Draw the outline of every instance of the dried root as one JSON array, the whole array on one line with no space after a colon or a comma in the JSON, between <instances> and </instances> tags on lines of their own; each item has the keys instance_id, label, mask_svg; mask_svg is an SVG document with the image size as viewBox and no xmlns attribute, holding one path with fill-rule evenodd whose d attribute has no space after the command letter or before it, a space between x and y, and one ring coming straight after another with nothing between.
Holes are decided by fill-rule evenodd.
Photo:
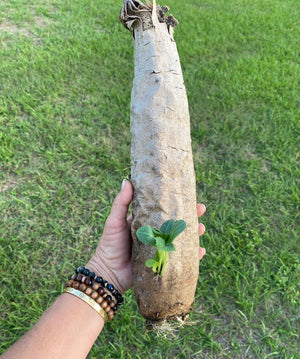
<instances>
[{"instance_id":1,"label":"dried root","mask_svg":"<svg viewBox=\"0 0 300 359\"><path fill-rule=\"evenodd\" d=\"M186 325L193 325L196 323L192 322L187 322L189 315L185 315L181 317L176 316L169 319L171 320L165 320L157 321L147 320L146 323L146 329L149 331L154 331L157 335L159 337L163 337L166 339L174 338L178 333L179 330Z\"/></svg>"},{"instance_id":2,"label":"dried root","mask_svg":"<svg viewBox=\"0 0 300 359\"><path fill-rule=\"evenodd\" d=\"M153 4L147 0L145 4L139 0L124 0L124 3L120 13L119 20L124 26L126 28L131 31L134 22L139 21L143 23L143 30L153 27L154 21L151 21L151 16L157 16L159 23L166 23L168 27L176 27L178 24L178 22L173 15L165 15L169 11L169 7L165 5L161 7L158 4L156 7L156 1L154 0ZM156 9L156 13L153 12L153 9Z\"/></svg>"},{"instance_id":3,"label":"dried root","mask_svg":"<svg viewBox=\"0 0 300 359\"><path fill-rule=\"evenodd\" d=\"M152 11L152 7L150 7L138 0L124 0L124 3L120 13L119 19L122 24L129 30L131 30L133 23L137 21L142 21L143 16L142 13L147 13L151 16Z\"/></svg>"}]
</instances>

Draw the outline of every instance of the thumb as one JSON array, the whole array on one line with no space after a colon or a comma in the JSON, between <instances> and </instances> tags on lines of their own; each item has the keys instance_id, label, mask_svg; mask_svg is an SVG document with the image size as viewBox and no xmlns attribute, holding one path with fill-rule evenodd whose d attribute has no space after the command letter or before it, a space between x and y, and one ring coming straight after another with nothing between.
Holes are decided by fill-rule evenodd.
<instances>
[{"instance_id":1,"label":"thumb","mask_svg":"<svg viewBox=\"0 0 300 359\"><path fill-rule=\"evenodd\" d=\"M123 180L121 190L115 199L112 206L111 212L109 216L113 218L115 222L123 221L127 219L127 215L129 206L132 200L133 194L133 189L132 185L129 181L125 180Z\"/></svg>"}]
</instances>

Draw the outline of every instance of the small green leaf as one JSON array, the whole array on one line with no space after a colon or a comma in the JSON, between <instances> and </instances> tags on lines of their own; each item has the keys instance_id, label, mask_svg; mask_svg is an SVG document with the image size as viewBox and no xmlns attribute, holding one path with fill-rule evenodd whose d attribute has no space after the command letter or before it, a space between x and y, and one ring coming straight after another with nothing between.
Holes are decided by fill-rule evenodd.
<instances>
[{"instance_id":1,"label":"small green leaf","mask_svg":"<svg viewBox=\"0 0 300 359\"><path fill-rule=\"evenodd\" d=\"M175 251L175 248L173 244L172 243L168 243L163 249L166 253L167 252Z\"/></svg>"},{"instance_id":2,"label":"small green leaf","mask_svg":"<svg viewBox=\"0 0 300 359\"><path fill-rule=\"evenodd\" d=\"M174 224L168 240L167 239L167 243L169 243L173 242L174 239L186 229L186 222L183 220L178 220L177 222L176 220Z\"/></svg>"},{"instance_id":3,"label":"small green leaf","mask_svg":"<svg viewBox=\"0 0 300 359\"><path fill-rule=\"evenodd\" d=\"M154 246L156 245L156 241L152 230L151 226L148 225L140 227L137 231L136 234L139 240L144 243Z\"/></svg>"},{"instance_id":4,"label":"small green leaf","mask_svg":"<svg viewBox=\"0 0 300 359\"><path fill-rule=\"evenodd\" d=\"M159 230L155 228L152 228L153 233L155 237L160 237L164 239L165 241L168 237L169 236L165 234Z\"/></svg>"},{"instance_id":5,"label":"small green leaf","mask_svg":"<svg viewBox=\"0 0 300 359\"><path fill-rule=\"evenodd\" d=\"M156 248L159 250L163 250L165 246L165 240L163 238L159 237L155 237L156 243Z\"/></svg>"},{"instance_id":6,"label":"small green leaf","mask_svg":"<svg viewBox=\"0 0 300 359\"><path fill-rule=\"evenodd\" d=\"M152 228L153 234L156 235L160 236L162 233L161 231L155 228Z\"/></svg>"},{"instance_id":7,"label":"small green leaf","mask_svg":"<svg viewBox=\"0 0 300 359\"><path fill-rule=\"evenodd\" d=\"M152 267L156 264L158 263L153 259L148 259L145 264L147 267Z\"/></svg>"},{"instance_id":8,"label":"small green leaf","mask_svg":"<svg viewBox=\"0 0 300 359\"><path fill-rule=\"evenodd\" d=\"M175 223L175 220L171 219L163 223L161 227L160 226L160 230L163 234L168 235L170 234L172 230Z\"/></svg>"}]
</instances>

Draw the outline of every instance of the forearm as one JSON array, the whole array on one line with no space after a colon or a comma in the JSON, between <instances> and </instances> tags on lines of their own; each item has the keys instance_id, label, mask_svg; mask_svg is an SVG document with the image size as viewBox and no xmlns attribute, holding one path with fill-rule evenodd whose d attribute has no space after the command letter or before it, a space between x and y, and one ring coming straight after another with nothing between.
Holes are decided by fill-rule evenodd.
<instances>
[{"instance_id":1,"label":"forearm","mask_svg":"<svg viewBox=\"0 0 300 359\"><path fill-rule=\"evenodd\" d=\"M101 331L104 325L104 320L95 310L82 300L70 294L64 293L56 301L42 316L32 329L28 332L19 340L6 352L1 357L1 359L11 359L15 358L24 359L35 359L62 358L67 359L86 358L91 348Z\"/></svg>"}]
</instances>

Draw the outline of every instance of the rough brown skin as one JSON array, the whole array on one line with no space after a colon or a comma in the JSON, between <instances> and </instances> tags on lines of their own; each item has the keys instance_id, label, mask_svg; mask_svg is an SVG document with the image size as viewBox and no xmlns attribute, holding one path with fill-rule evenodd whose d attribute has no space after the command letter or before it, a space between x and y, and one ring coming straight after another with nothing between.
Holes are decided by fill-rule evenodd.
<instances>
[{"instance_id":1,"label":"rough brown skin","mask_svg":"<svg viewBox=\"0 0 300 359\"><path fill-rule=\"evenodd\" d=\"M178 54L173 35L172 23L177 26L177 21L170 18L158 7L158 16L152 9L139 1L131 0L124 0L124 4L120 17L125 26L129 24L133 32L135 70L131 102L131 133L132 137L131 154L131 178L134 189L132 234L133 238L133 261L134 291L141 314L152 324L167 319L185 319L193 304L199 271L199 249L198 222L196 210L196 188L190 134L190 122L187 98ZM156 249L140 242L136 237L136 230L145 224L158 228L168 219L184 219L187 224L186 230L174 240L176 251L169 253L168 260L163 277L155 275L151 269L145 266L146 260L153 257Z\"/></svg>"}]
</instances>

